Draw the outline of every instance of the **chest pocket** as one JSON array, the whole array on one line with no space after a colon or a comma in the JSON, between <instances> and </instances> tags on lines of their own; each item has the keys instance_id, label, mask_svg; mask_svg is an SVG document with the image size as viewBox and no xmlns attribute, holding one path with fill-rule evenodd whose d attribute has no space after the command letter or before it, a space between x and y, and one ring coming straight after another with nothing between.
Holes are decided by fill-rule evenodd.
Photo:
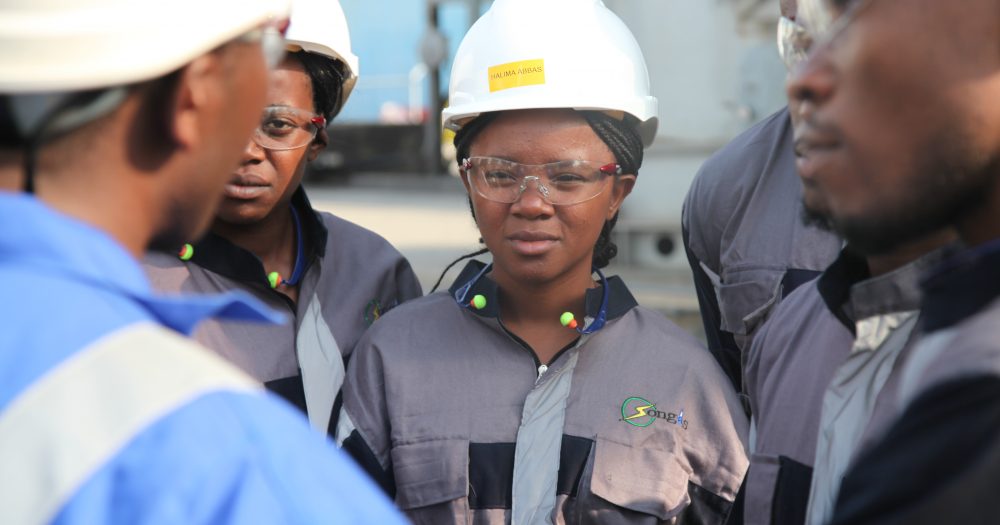
<instances>
[{"instance_id":1,"label":"chest pocket","mask_svg":"<svg viewBox=\"0 0 1000 525\"><path fill-rule=\"evenodd\" d=\"M469 444L467 440L445 439L395 446L391 452L396 488L396 503L414 524L463 523L470 522L467 493L468 485Z\"/></svg>"},{"instance_id":2,"label":"chest pocket","mask_svg":"<svg viewBox=\"0 0 1000 525\"><path fill-rule=\"evenodd\" d=\"M722 330L733 334L737 344L742 350L746 350L754 332L763 324L771 310L780 300L782 279L785 272L781 270L763 269L738 269L727 273L718 285L717 294L721 317L720 322Z\"/></svg>"},{"instance_id":3,"label":"chest pocket","mask_svg":"<svg viewBox=\"0 0 1000 525\"><path fill-rule=\"evenodd\" d=\"M646 448L633 447L598 438L596 442L592 470L586 482L591 496L580 500L580 523L625 524L647 524L676 523L675 519L689 503L688 488L689 474L670 453Z\"/></svg>"}]
</instances>

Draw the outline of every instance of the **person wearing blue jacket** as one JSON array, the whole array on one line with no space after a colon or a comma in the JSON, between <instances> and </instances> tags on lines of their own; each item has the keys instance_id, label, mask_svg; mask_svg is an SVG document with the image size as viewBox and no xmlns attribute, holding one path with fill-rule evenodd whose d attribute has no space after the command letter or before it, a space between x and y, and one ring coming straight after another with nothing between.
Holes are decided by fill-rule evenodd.
<instances>
[{"instance_id":1,"label":"person wearing blue jacket","mask_svg":"<svg viewBox=\"0 0 1000 525\"><path fill-rule=\"evenodd\" d=\"M281 30L288 5L270 0L156 1L79 0L54 7L47 2L6 2L0 14L0 176L6 191L0 196L0 271L5 279L0 350L0 523L399 523L403 521L373 485L292 407L268 394L251 378L184 337L201 321L210 317L275 322L277 316L243 293L198 298L154 295L137 260L147 248L197 237L209 223L230 170L236 163L263 105L268 68L285 53Z\"/></svg>"}]
</instances>

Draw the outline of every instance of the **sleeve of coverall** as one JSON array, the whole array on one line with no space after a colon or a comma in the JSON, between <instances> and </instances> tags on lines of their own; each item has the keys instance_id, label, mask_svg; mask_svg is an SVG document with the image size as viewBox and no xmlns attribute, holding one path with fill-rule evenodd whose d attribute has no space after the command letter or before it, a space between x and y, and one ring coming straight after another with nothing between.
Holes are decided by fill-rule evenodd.
<instances>
[{"instance_id":1,"label":"sleeve of coverall","mask_svg":"<svg viewBox=\"0 0 1000 525\"><path fill-rule=\"evenodd\" d=\"M879 443L860 456L843 479L832 521L833 525L859 524L900 525L954 523L959 524L998 523L996 492L1000 479L1000 379L992 375L955 380L932 388L912 402Z\"/></svg>"},{"instance_id":2,"label":"sleeve of coverall","mask_svg":"<svg viewBox=\"0 0 1000 525\"><path fill-rule=\"evenodd\" d=\"M742 392L741 365L740 352L732 335L721 330L721 314L714 284L704 270L700 261L691 249L687 217L689 203L685 203L684 214L685 220L682 220L682 240L692 273L708 348L713 356L719 364L737 392Z\"/></svg>"},{"instance_id":3,"label":"sleeve of coverall","mask_svg":"<svg viewBox=\"0 0 1000 525\"><path fill-rule=\"evenodd\" d=\"M372 342L371 337L373 330L369 330L359 343L349 364L343 390L343 405L336 433L336 440L343 448L382 488L392 499L395 495L395 487L390 450L390 433L382 356L378 349Z\"/></svg>"}]
</instances>

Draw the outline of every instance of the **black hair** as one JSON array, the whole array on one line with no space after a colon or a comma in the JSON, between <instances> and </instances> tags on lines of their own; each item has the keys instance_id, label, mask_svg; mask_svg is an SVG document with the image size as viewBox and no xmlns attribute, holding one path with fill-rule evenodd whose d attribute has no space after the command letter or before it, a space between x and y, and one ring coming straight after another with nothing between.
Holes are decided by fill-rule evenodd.
<instances>
[{"instance_id":1,"label":"black hair","mask_svg":"<svg viewBox=\"0 0 1000 525\"><path fill-rule=\"evenodd\" d=\"M491 123L499 116L499 112L493 112L480 115L460 128L456 133L453 140L454 145L456 149L456 160L460 167L463 160L470 156L469 151L473 141L487 125Z\"/></svg>"},{"instance_id":2,"label":"black hair","mask_svg":"<svg viewBox=\"0 0 1000 525\"><path fill-rule=\"evenodd\" d=\"M621 121L602 112L588 111L583 111L582 114L596 134L609 148L612 152L623 173L637 175L642 163L644 153L642 140L638 132L638 121L627 114ZM618 219L618 212L609 220L605 221L595 246L593 257L593 267L598 268L604 268L617 254L618 250L616 244L611 241L610 235Z\"/></svg>"},{"instance_id":3,"label":"black hair","mask_svg":"<svg viewBox=\"0 0 1000 525\"><path fill-rule=\"evenodd\" d=\"M599 111L579 111L597 136L606 144L613 154L623 173L637 175L643 161L644 150L642 141L638 131L638 120L627 114L621 120ZM455 134L454 141L456 152L456 160L459 164L468 157L472 142L500 113L497 112L482 114L465 125ZM595 244L592 262L594 268L605 268L617 254L618 250L616 244L612 242L610 236L618 218L617 212L613 217L605 222ZM485 249L461 256L448 265L437 281L439 285L447 270L461 260L485 253ZM437 283L432 291L437 288Z\"/></svg>"},{"instance_id":4,"label":"black hair","mask_svg":"<svg viewBox=\"0 0 1000 525\"><path fill-rule=\"evenodd\" d=\"M310 78L312 86L314 110L329 122L341 110L343 91L343 83L346 78L343 63L338 60L334 60L324 56L303 51L298 51L289 54L300 62Z\"/></svg>"}]
</instances>

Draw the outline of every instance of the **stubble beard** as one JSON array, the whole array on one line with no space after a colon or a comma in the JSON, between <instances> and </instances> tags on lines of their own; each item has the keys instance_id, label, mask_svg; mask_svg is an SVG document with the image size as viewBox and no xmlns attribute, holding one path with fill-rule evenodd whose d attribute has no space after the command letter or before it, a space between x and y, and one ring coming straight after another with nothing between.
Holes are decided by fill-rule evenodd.
<instances>
[{"instance_id":1,"label":"stubble beard","mask_svg":"<svg viewBox=\"0 0 1000 525\"><path fill-rule=\"evenodd\" d=\"M945 137L937 136L931 147L921 148L912 165L915 170L905 186L897 188L899 199L880 199L879 205L865 216L837 217L821 211L804 209L803 220L808 224L836 232L861 254L868 256L888 253L900 246L917 240L945 227L953 225L987 205L989 197L1000 178L996 151L990 154L972 151L971 142L956 133Z\"/></svg>"}]
</instances>

